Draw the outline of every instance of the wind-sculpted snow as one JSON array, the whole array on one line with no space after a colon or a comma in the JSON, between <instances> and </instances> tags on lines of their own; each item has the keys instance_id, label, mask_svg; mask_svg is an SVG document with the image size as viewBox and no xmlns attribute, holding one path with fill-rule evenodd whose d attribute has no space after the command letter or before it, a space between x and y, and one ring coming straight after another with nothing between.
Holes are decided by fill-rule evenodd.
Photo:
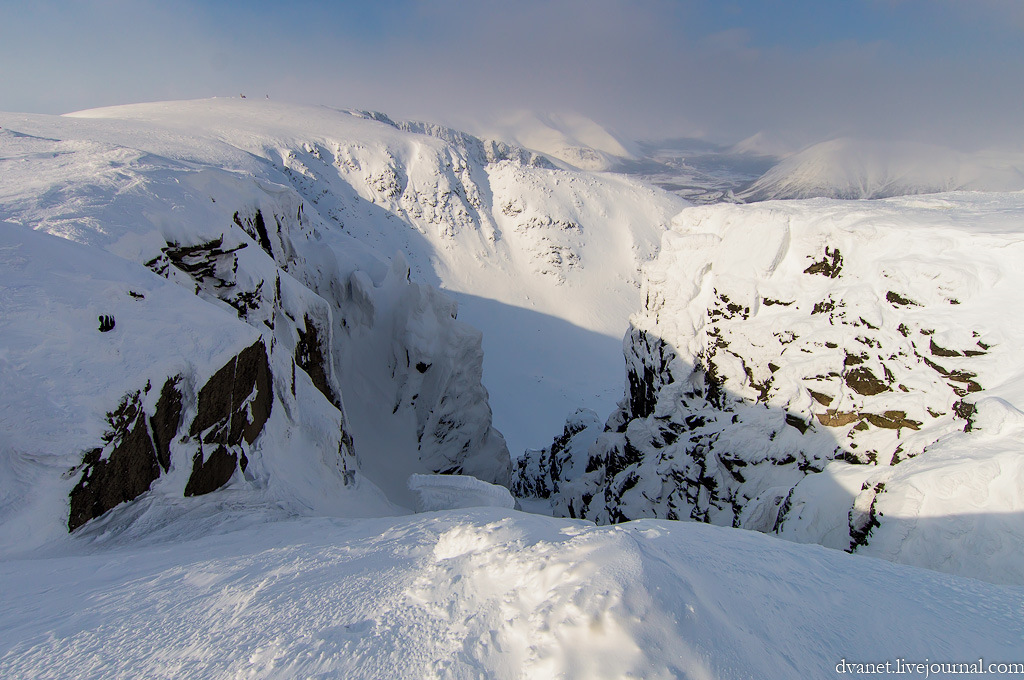
<instances>
[{"instance_id":1,"label":"wind-sculpted snow","mask_svg":"<svg viewBox=\"0 0 1024 680\"><path fill-rule=\"evenodd\" d=\"M456 475L430 475L414 474L409 477L408 488L418 495L416 507L417 512L422 512L477 507L496 507L510 509L516 508L516 502L506 487L484 482L472 476Z\"/></svg>"},{"instance_id":2,"label":"wind-sculpted snow","mask_svg":"<svg viewBox=\"0 0 1024 680\"><path fill-rule=\"evenodd\" d=\"M841 661L1019 662L1024 636L1024 596L1019 588L1007 588L718 527L650 520L608 527L487 508L379 520L297 519L252 524L224 513L165 522L144 536L107 533L79 541L71 555L0 562L4 606L0 614L0 676L40 678L236 677L265 678L694 678L830 678Z\"/></svg>"},{"instance_id":3,"label":"wind-sculpted snow","mask_svg":"<svg viewBox=\"0 0 1024 680\"><path fill-rule=\"evenodd\" d=\"M893 199L876 203L823 201L692 208L681 213L665 236L659 257L645 269L646 308L636 316L625 342L628 394L607 423L570 424L553 446L522 459L514 490L552 498L557 513L611 523L640 517L685 518L778 534L785 537L1001 582L1024 583L1022 504L1024 475L1020 403L1024 393L1019 296L1024 245L1017 219L1024 207L1018 195L951 194L925 199Z\"/></svg>"}]
</instances>

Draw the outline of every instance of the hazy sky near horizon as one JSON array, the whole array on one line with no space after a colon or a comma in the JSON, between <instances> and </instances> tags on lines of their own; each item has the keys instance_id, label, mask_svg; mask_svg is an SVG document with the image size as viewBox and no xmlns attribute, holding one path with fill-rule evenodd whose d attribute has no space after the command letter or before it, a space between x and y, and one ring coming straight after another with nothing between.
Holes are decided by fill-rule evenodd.
<instances>
[{"instance_id":1,"label":"hazy sky near horizon","mask_svg":"<svg viewBox=\"0 0 1024 680\"><path fill-rule=\"evenodd\" d=\"M48 113L143 101L245 95L306 103L382 110L395 117L461 122L489 119L511 110L583 114L629 137L703 136L719 141L737 141L760 131L803 143L840 135L936 142L964 148L1024 146L1024 2L1015 0L789 0L785 2L710 0L475 0L281 1L159 0L0 0L0 110Z\"/></svg>"}]
</instances>

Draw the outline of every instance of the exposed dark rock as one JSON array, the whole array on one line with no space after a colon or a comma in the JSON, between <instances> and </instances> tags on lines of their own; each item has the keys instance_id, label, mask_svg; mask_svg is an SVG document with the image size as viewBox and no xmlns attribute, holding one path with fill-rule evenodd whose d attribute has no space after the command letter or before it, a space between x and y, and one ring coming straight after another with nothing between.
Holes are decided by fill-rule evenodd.
<instances>
[{"instance_id":1,"label":"exposed dark rock","mask_svg":"<svg viewBox=\"0 0 1024 680\"><path fill-rule=\"evenodd\" d=\"M859 547L867 544L870 535L874 528L880 526L876 509L877 495L885 490L885 483L877 483L873 489L874 493L868 511L864 513L858 513L854 510L850 510L849 519L851 542L847 552L853 552ZM862 491L867 490L865 487Z\"/></svg>"},{"instance_id":2,"label":"exposed dark rock","mask_svg":"<svg viewBox=\"0 0 1024 680\"><path fill-rule=\"evenodd\" d=\"M226 447L218 445L204 463L202 449L193 457L193 468L184 492L184 496L194 496L206 494L216 490L228 482L234 473L238 459L237 454L228 451Z\"/></svg>"},{"instance_id":3,"label":"exposed dark rock","mask_svg":"<svg viewBox=\"0 0 1024 680\"><path fill-rule=\"evenodd\" d=\"M980 391L984 388L975 380L976 374L972 372L963 370L948 370L937 364L922 356L921 358L924 363L950 381L950 386L957 395L962 397L969 393Z\"/></svg>"},{"instance_id":4,"label":"exposed dark rock","mask_svg":"<svg viewBox=\"0 0 1024 680\"><path fill-rule=\"evenodd\" d=\"M974 423L973 420L977 412L977 408L975 404L967 402L963 400L959 400L953 404L952 409L955 415L967 421L964 427L964 432L970 432L973 428Z\"/></svg>"},{"instance_id":5,"label":"exposed dark rock","mask_svg":"<svg viewBox=\"0 0 1024 680\"><path fill-rule=\"evenodd\" d=\"M233 248L223 249L223 236L203 243L183 246L175 242L168 242L166 247L161 249L161 255L145 263L145 265L161 276L168 277L168 266L173 266L199 282L210 278L216 287L232 287L235 283L217 275L218 266L228 261L224 257L248 246L244 242ZM237 259L232 256L230 268L232 272L237 265Z\"/></svg>"},{"instance_id":6,"label":"exposed dark rock","mask_svg":"<svg viewBox=\"0 0 1024 680\"><path fill-rule=\"evenodd\" d=\"M810 424L798 415L790 413L786 413L785 418L785 422L789 425L797 429L802 434L806 433L807 429L809 428Z\"/></svg>"},{"instance_id":7,"label":"exposed dark rock","mask_svg":"<svg viewBox=\"0 0 1024 680\"><path fill-rule=\"evenodd\" d=\"M247 319L249 312L257 309L261 306L262 300L262 293L263 283L262 279L252 291L240 291L233 296L220 298L235 308L240 319Z\"/></svg>"},{"instance_id":8,"label":"exposed dark rock","mask_svg":"<svg viewBox=\"0 0 1024 680\"><path fill-rule=\"evenodd\" d=\"M860 414L853 412L841 412L834 409L829 409L824 413L815 414L817 418L822 425L833 427L841 427L856 422L860 419Z\"/></svg>"},{"instance_id":9,"label":"exposed dark rock","mask_svg":"<svg viewBox=\"0 0 1024 680\"><path fill-rule=\"evenodd\" d=\"M921 306L919 303L909 298L903 296L893 291L888 291L886 294L886 300L891 304L895 306Z\"/></svg>"},{"instance_id":10,"label":"exposed dark rock","mask_svg":"<svg viewBox=\"0 0 1024 680\"><path fill-rule=\"evenodd\" d=\"M273 259L274 256L269 237L261 210L257 209L252 219L246 219L244 224L237 211L234 215L233 221L259 243L262 249Z\"/></svg>"},{"instance_id":11,"label":"exposed dark rock","mask_svg":"<svg viewBox=\"0 0 1024 680\"><path fill-rule=\"evenodd\" d=\"M211 377L199 392L197 414L190 428L192 436L202 435L202 443L218 445L204 465L200 447L199 461L193 463L193 472L186 486L185 495L197 495L214 490L229 480L232 473L224 469L230 464L231 472L240 458L242 441L252 444L263 428L270 415L273 397L269 364L264 345L261 339L235 356Z\"/></svg>"},{"instance_id":12,"label":"exposed dark rock","mask_svg":"<svg viewBox=\"0 0 1024 680\"><path fill-rule=\"evenodd\" d=\"M830 405L832 401L832 397L831 397L826 394L812 390L808 390L809 394L813 398L820 404L824 406Z\"/></svg>"},{"instance_id":13,"label":"exposed dark rock","mask_svg":"<svg viewBox=\"0 0 1024 680\"><path fill-rule=\"evenodd\" d=\"M940 357L958 357L963 356L960 352L939 347L931 337L929 349L932 355Z\"/></svg>"},{"instance_id":14,"label":"exposed dark rock","mask_svg":"<svg viewBox=\"0 0 1024 680\"><path fill-rule=\"evenodd\" d=\"M177 386L181 376L167 379L162 389L156 408L156 412L150 419L150 424L157 457L162 468L166 471L170 464L170 444L179 427L182 410L182 395Z\"/></svg>"},{"instance_id":15,"label":"exposed dark rock","mask_svg":"<svg viewBox=\"0 0 1024 680\"><path fill-rule=\"evenodd\" d=\"M846 384L852 389L859 394L867 396L873 396L889 390L889 387L882 381L876 377L868 367L864 366L859 366L849 372L846 376Z\"/></svg>"},{"instance_id":16,"label":"exposed dark rock","mask_svg":"<svg viewBox=\"0 0 1024 680\"><path fill-rule=\"evenodd\" d=\"M260 341L239 353L237 361L233 397L234 412L229 443L236 444L239 433L247 443L252 444L269 418L273 399L269 362L263 342ZM247 415L243 404L252 396Z\"/></svg>"},{"instance_id":17,"label":"exposed dark rock","mask_svg":"<svg viewBox=\"0 0 1024 680\"><path fill-rule=\"evenodd\" d=\"M99 516L121 503L132 500L148 490L160 472L155 451L147 430L144 415L138 403L139 394L135 394L125 398L118 410L108 415L108 420L114 429L103 437L113 447L106 459L101 459L104 448L93 449L83 456L84 471L80 480L71 492L68 528L72 531L88 521Z\"/></svg>"},{"instance_id":18,"label":"exposed dark rock","mask_svg":"<svg viewBox=\"0 0 1024 680\"><path fill-rule=\"evenodd\" d=\"M835 310L836 306L836 302L830 298L819 302L814 305L811 313L816 314L829 313Z\"/></svg>"},{"instance_id":19,"label":"exposed dark rock","mask_svg":"<svg viewBox=\"0 0 1024 680\"><path fill-rule=\"evenodd\" d=\"M840 274L842 268L843 260L842 256L838 248L830 249L827 245L825 248L825 255L823 259L812 263L808 268L803 271L807 274L818 274L826 276L830 278L837 278Z\"/></svg>"},{"instance_id":20,"label":"exposed dark rock","mask_svg":"<svg viewBox=\"0 0 1024 680\"><path fill-rule=\"evenodd\" d=\"M190 434L198 435L217 425L214 431L220 435L211 441L231 445L239 445L242 439L251 444L262 429L270 414L272 403L270 368L263 342L259 341L238 354L214 374L199 391L197 415L190 428Z\"/></svg>"},{"instance_id":21,"label":"exposed dark rock","mask_svg":"<svg viewBox=\"0 0 1024 680\"><path fill-rule=\"evenodd\" d=\"M179 429L184 408L182 392L178 388L180 375L167 379L161 390L153 415L148 418L141 405L140 392L127 395L116 410L107 414L110 429L101 437L106 446L90 450L82 457L82 477L70 494L68 529L73 530L121 503L132 500L149 489L153 481L170 466L170 446ZM240 459L242 440L252 444L269 418L272 402L271 374L265 348L261 340L235 356L208 380L199 393L197 415L190 429L192 435L204 435L203 442L215 444L214 451L204 464L201 442L185 492L187 496L208 493L227 482Z\"/></svg>"},{"instance_id":22,"label":"exposed dark rock","mask_svg":"<svg viewBox=\"0 0 1024 680\"><path fill-rule=\"evenodd\" d=\"M654 384L654 375L648 366L643 366L643 378L631 367L628 372L627 377L629 388L630 402L630 410L634 417L644 418L653 413L656 403L656 394Z\"/></svg>"},{"instance_id":23,"label":"exposed dark rock","mask_svg":"<svg viewBox=\"0 0 1024 680\"><path fill-rule=\"evenodd\" d=\"M297 328L299 339L295 349L295 362L311 379L314 385L331 403L340 408L340 401L331 388L326 367L324 352L317 327L307 315L304 319L305 329Z\"/></svg>"},{"instance_id":24,"label":"exposed dark rock","mask_svg":"<svg viewBox=\"0 0 1024 680\"><path fill-rule=\"evenodd\" d=\"M897 429L906 428L916 430L920 428L921 422L907 419L905 411L889 410L881 414L864 413L864 418L871 424L877 427L888 429Z\"/></svg>"},{"instance_id":25,"label":"exposed dark rock","mask_svg":"<svg viewBox=\"0 0 1024 680\"><path fill-rule=\"evenodd\" d=\"M863 364L868 357L867 353L862 353L857 355L846 353L844 360L844 366L846 367L858 365Z\"/></svg>"},{"instance_id":26,"label":"exposed dark rock","mask_svg":"<svg viewBox=\"0 0 1024 680\"><path fill-rule=\"evenodd\" d=\"M237 357L233 357L212 376L201 389L198 396L198 409L197 414L190 427L190 435L197 435L218 423L227 422L230 418L233 408L233 397L235 372Z\"/></svg>"}]
</instances>

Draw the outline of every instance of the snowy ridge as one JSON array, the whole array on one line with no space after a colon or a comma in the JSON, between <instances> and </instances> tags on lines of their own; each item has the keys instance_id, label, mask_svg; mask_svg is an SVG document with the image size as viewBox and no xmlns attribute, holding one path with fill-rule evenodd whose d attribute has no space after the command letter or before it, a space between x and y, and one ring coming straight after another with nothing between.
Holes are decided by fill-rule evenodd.
<instances>
[{"instance_id":1,"label":"snowy ridge","mask_svg":"<svg viewBox=\"0 0 1024 680\"><path fill-rule=\"evenodd\" d=\"M996 191L1016 191L1024 189L1024 154L1008 152L983 152L967 154L938 146L905 142L872 142L847 138L840 138L816 144L786 158L737 196L749 202L777 199L798 199L820 197L851 199L868 199L963 190Z\"/></svg>"},{"instance_id":2,"label":"snowy ridge","mask_svg":"<svg viewBox=\"0 0 1024 680\"><path fill-rule=\"evenodd\" d=\"M645 269L647 303L626 338L628 396L602 429L596 418L572 418L555 444L520 461L518 491L552 498L557 513L605 522L645 517L687 518L774 533L790 538L1001 582L1024 583L1020 521L1024 474L1019 453L1024 446L1019 426L1024 368L1019 360L1022 329L1015 310L1021 284L1016 263L1024 248L1015 218L1022 204L1019 195L950 194L926 199L891 199L876 203L823 201L692 208L679 214L658 258Z\"/></svg>"},{"instance_id":3,"label":"snowy ridge","mask_svg":"<svg viewBox=\"0 0 1024 680\"><path fill-rule=\"evenodd\" d=\"M624 160L634 159L637 151L634 146L599 124L579 114L544 114L522 111L477 126L485 136L503 140L540 153L575 168L590 171L608 171Z\"/></svg>"}]
</instances>

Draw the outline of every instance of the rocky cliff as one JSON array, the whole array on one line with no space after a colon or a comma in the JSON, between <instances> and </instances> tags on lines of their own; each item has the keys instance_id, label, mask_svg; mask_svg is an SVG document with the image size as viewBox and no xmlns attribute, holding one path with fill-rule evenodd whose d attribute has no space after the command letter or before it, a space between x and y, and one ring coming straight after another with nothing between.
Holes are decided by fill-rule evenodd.
<instances>
[{"instance_id":1,"label":"rocky cliff","mask_svg":"<svg viewBox=\"0 0 1024 680\"><path fill-rule=\"evenodd\" d=\"M997 437L1007 448L1021 450L1019 396L1019 320L1015 314L1018 275L1013 260L1024 251L1024 242L1009 232L1002 204L972 195L931 199L710 207L684 210L665 237L659 257L645 269L645 306L624 338L628 392L604 425L592 417L573 416L553 445L518 462L516 491L550 497L557 513L609 523L647 516L694 520L767 532L798 540L976 574L989 569L980 558L973 566L954 533L970 528L987 551L1009 551L999 535L1005 524L993 518L1020 510L1019 494L1003 495L1005 485L1022 490L1021 462L990 449L986 465L953 464L949 449L979 447L983 437ZM926 519L925 503L932 496L943 496L942 518ZM933 542L927 554L901 548L927 539Z\"/></svg>"}]
</instances>

